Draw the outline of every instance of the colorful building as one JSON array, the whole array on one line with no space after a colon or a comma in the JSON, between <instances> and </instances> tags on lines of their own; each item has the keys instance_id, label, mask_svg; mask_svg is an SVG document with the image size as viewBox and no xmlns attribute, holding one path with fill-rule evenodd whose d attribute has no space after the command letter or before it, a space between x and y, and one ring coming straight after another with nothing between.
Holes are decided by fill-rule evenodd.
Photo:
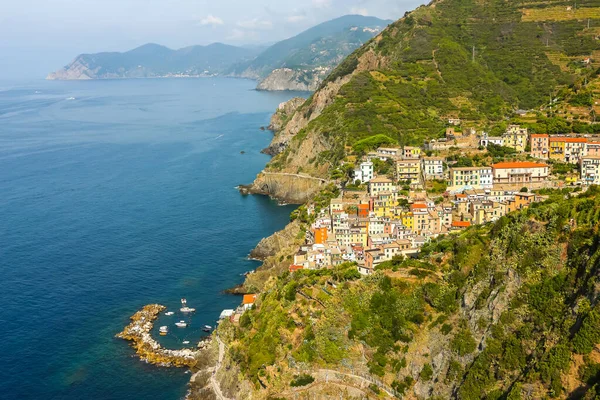
<instances>
[{"instance_id":1,"label":"colorful building","mask_svg":"<svg viewBox=\"0 0 600 400\"><path fill-rule=\"evenodd\" d=\"M586 185L600 185L600 156L584 156L581 161L581 181Z\"/></svg>"},{"instance_id":2,"label":"colorful building","mask_svg":"<svg viewBox=\"0 0 600 400\"><path fill-rule=\"evenodd\" d=\"M420 173L421 161L418 159L410 159L404 158L396 160L396 176L399 181L408 181L411 183L420 183Z\"/></svg>"},{"instance_id":3,"label":"colorful building","mask_svg":"<svg viewBox=\"0 0 600 400\"><path fill-rule=\"evenodd\" d=\"M450 177L449 186L458 187L462 187L469 186L477 189L488 188L492 186L493 182L492 168L488 167L459 167L459 168L450 168Z\"/></svg>"},{"instance_id":4,"label":"colorful building","mask_svg":"<svg viewBox=\"0 0 600 400\"><path fill-rule=\"evenodd\" d=\"M509 125L506 132L503 135L504 142L504 146L509 147L514 149L518 152L524 152L527 145L527 138L528 136L526 128L522 128L517 125Z\"/></svg>"},{"instance_id":5,"label":"colorful building","mask_svg":"<svg viewBox=\"0 0 600 400\"><path fill-rule=\"evenodd\" d=\"M536 158L543 159L548 159L550 151L549 142L550 137L546 134L530 134L530 149L531 156Z\"/></svg>"},{"instance_id":6,"label":"colorful building","mask_svg":"<svg viewBox=\"0 0 600 400\"><path fill-rule=\"evenodd\" d=\"M379 193L384 192L392 192L395 187L392 180L386 177L382 176L378 176L369 182L369 192L370 196L374 197L378 195Z\"/></svg>"},{"instance_id":7,"label":"colorful building","mask_svg":"<svg viewBox=\"0 0 600 400\"><path fill-rule=\"evenodd\" d=\"M503 162L492 165L493 175L493 180L495 184L519 184L527 185L527 184L543 182L548 179L549 172L549 168L547 164L531 162Z\"/></svg>"}]
</instances>

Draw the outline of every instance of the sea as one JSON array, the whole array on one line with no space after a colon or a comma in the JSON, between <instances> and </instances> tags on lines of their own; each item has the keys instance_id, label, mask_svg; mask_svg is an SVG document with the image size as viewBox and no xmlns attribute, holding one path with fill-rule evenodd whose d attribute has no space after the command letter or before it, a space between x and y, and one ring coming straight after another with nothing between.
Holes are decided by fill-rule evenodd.
<instances>
[{"instance_id":1,"label":"sea","mask_svg":"<svg viewBox=\"0 0 600 400\"><path fill-rule=\"evenodd\" d=\"M161 303L177 313L172 317L160 316L153 333L168 348L182 348L187 340L193 347L203 336L202 325L214 326L222 310L239 306L241 298L223 292L244 280L243 273L260 266L246 257L259 240L284 227L293 208L261 196L241 196L235 186L251 182L270 158L259 151L268 145L273 135L261 129L281 102L307 93L254 91L255 81L209 77L205 79L153 79L61 82L56 81L0 82L0 399L183 399L190 374L184 369L151 366L140 361L128 343L114 337L128 322L131 315L148 303ZM197 312L187 317L178 313L181 297ZM169 335L161 338L156 333L159 325L169 325ZM174 323L184 318L189 324L187 328L176 328Z\"/></svg>"}]
</instances>

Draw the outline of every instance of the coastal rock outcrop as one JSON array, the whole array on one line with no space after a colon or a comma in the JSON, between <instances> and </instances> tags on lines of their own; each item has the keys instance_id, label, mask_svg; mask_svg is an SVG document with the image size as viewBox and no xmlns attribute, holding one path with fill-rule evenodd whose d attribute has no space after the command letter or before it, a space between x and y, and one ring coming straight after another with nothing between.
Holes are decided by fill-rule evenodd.
<instances>
[{"instance_id":1,"label":"coastal rock outcrop","mask_svg":"<svg viewBox=\"0 0 600 400\"><path fill-rule=\"evenodd\" d=\"M309 200L312 196L318 192L323 185L327 184L327 180L310 176L310 175L264 171L260 173L253 183L248 186L241 186L240 191L245 194L257 194L266 195L288 204L302 204Z\"/></svg>"},{"instance_id":2,"label":"coastal rock outcrop","mask_svg":"<svg viewBox=\"0 0 600 400\"><path fill-rule=\"evenodd\" d=\"M131 341L140 359L149 363L162 366L193 367L197 364L199 356L202 354L202 350L182 349L176 350L165 349L149 334L153 327L154 323L158 316L167 307L157 304L151 304L145 306L131 317L131 323L125 327L123 331L116 335L116 337ZM201 349L206 348L207 342L200 342L198 346Z\"/></svg>"},{"instance_id":3,"label":"coastal rock outcrop","mask_svg":"<svg viewBox=\"0 0 600 400\"><path fill-rule=\"evenodd\" d=\"M292 99L282 103L279 105L277 111L272 115L268 129L276 133L280 131L285 125L298 108L307 100L299 96Z\"/></svg>"},{"instance_id":4,"label":"coastal rock outcrop","mask_svg":"<svg viewBox=\"0 0 600 400\"><path fill-rule=\"evenodd\" d=\"M266 238L263 238L254 249L250 252L250 258L265 261L267 258L276 254L295 243L297 238L300 227L300 223L297 221L293 221L286 226L283 230L276 232L272 235Z\"/></svg>"},{"instance_id":5,"label":"coastal rock outcrop","mask_svg":"<svg viewBox=\"0 0 600 400\"><path fill-rule=\"evenodd\" d=\"M316 91L329 70L328 68L323 68L315 70L301 70L286 68L280 68L272 71L267 77L260 81L256 90L272 91Z\"/></svg>"}]
</instances>

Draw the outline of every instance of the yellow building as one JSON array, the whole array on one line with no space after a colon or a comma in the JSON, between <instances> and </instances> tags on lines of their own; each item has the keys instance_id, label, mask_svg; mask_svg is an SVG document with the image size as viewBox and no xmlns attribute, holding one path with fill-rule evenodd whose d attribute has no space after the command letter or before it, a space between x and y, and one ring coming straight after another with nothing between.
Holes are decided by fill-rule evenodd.
<instances>
[{"instance_id":1,"label":"yellow building","mask_svg":"<svg viewBox=\"0 0 600 400\"><path fill-rule=\"evenodd\" d=\"M406 158L411 159L420 158L421 154L421 148L417 147L404 146L403 151L403 157Z\"/></svg>"},{"instance_id":2,"label":"yellow building","mask_svg":"<svg viewBox=\"0 0 600 400\"><path fill-rule=\"evenodd\" d=\"M404 212L402 215L402 224L407 228L411 230L413 229L414 225L414 216L412 212Z\"/></svg>"},{"instance_id":3,"label":"yellow building","mask_svg":"<svg viewBox=\"0 0 600 400\"><path fill-rule=\"evenodd\" d=\"M382 176L378 176L369 182L369 192L370 196L374 197L378 195L378 194L382 192L386 192L391 193L395 187L392 180L386 177Z\"/></svg>"},{"instance_id":4,"label":"yellow building","mask_svg":"<svg viewBox=\"0 0 600 400\"><path fill-rule=\"evenodd\" d=\"M509 125L506 132L502 136L504 140L504 146L509 147L514 149L518 152L524 152L527 145L528 137L527 130L526 128L522 128L517 125Z\"/></svg>"},{"instance_id":5,"label":"yellow building","mask_svg":"<svg viewBox=\"0 0 600 400\"><path fill-rule=\"evenodd\" d=\"M399 181L410 181L410 183L419 183L420 181L421 163L419 159L412 159L405 158L396 160L396 176Z\"/></svg>"},{"instance_id":6,"label":"yellow building","mask_svg":"<svg viewBox=\"0 0 600 400\"><path fill-rule=\"evenodd\" d=\"M557 160L563 162L565 158L565 138L557 137L550 137L549 141L550 151L549 158L553 160Z\"/></svg>"}]
</instances>

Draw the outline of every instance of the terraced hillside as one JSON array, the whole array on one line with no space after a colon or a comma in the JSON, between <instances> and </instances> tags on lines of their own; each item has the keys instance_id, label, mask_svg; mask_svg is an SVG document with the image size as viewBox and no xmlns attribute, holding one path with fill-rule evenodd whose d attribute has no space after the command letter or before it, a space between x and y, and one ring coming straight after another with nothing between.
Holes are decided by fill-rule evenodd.
<instances>
[{"instance_id":1,"label":"terraced hillside","mask_svg":"<svg viewBox=\"0 0 600 400\"><path fill-rule=\"evenodd\" d=\"M533 109L552 114L562 104L584 107L567 116L589 122L595 121L591 109L597 98L597 91L585 86L597 78L600 22L600 1L578 1L576 7L570 2L542 1L466 0L439 0L408 13L346 59L328 78L321 87L289 120L274 139L274 147L282 152L268 165L271 171L303 172L326 177L359 141L362 150L385 141L416 145L443 134L448 118L460 118L465 126L490 129L512 115L516 109Z\"/></svg>"}]
</instances>

